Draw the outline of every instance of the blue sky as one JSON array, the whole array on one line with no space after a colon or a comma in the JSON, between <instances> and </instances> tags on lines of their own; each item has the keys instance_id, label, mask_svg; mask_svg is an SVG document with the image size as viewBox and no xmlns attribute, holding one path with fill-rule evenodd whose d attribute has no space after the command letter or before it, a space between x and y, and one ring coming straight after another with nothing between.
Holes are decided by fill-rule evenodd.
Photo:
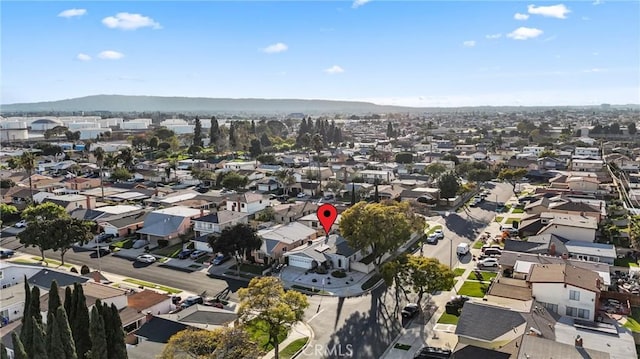
<instances>
[{"instance_id":1,"label":"blue sky","mask_svg":"<svg viewBox=\"0 0 640 359\"><path fill-rule=\"evenodd\" d=\"M196 2L176 1L91 1L59 2L1 1L1 103L56 100L98 94L115 94L242 98L296 98L368 100L376 103L416 106L513 105L576 105L610 103L640 103L640 1L576 1L554 2L516 1L355 1L200 1Z\"/></svg>"}]
</instances>

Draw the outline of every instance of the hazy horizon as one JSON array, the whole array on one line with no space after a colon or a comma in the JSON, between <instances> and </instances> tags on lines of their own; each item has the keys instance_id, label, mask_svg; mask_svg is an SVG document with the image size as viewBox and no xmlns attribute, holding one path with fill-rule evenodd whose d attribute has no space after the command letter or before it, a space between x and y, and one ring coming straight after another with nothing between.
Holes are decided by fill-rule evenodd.
<instances>
[{"instance_id":1,"label":"hazy horizon","mask_svg":"<svg viewBox=\"0 0 640 359\"><path fill-rule=\"evenodd\" d=\"M614 1L527 2L523 1L429 1L399 2L358 0L354 1L258 1L158 2L84 1L62 2L3 2L1 16L2 41L1 68L3 75L0 100L2 105L62 100L102 94L239 99L308 99L363 102L408 107L535 106L590 106L602 104L640 104L640 2Z\"/></svg>"}]
</instances>

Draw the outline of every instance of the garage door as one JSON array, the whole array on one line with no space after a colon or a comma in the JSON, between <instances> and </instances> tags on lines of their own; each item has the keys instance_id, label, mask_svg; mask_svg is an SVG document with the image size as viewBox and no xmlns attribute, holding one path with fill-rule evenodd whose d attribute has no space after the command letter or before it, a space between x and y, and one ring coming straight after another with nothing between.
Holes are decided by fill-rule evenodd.
<instances>
[{"instance_id":1,"label":"garage door","mask_svg":"<svg viewBox=\"0 0 640 359\"><path fill-rule=\"evenodd\" d=\"M305 269L311 269L312 267L312 261L314 261L310 258L300 257L294 255L292 256L288 256L289 260L289 265Z\"/></svg>"}]
</instances>

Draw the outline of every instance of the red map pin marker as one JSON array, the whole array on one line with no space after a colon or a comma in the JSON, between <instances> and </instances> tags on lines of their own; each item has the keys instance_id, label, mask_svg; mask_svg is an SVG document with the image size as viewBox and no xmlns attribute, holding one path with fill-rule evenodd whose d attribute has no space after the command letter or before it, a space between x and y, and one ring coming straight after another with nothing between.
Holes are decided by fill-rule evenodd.
<instances>
[{"instance_id":1,"label":"red map pin marker","mask_svg":"<svg viewBox=\"0 0 640 359\"><path fill-rule=\"evenodd\" d=\"M327 235L328 236L331 229L336 220L338 215L337 210L335 206L331 204L323 204L318 208L317 213L318 220L319 220Z\"/></svg>"}]
</instances>

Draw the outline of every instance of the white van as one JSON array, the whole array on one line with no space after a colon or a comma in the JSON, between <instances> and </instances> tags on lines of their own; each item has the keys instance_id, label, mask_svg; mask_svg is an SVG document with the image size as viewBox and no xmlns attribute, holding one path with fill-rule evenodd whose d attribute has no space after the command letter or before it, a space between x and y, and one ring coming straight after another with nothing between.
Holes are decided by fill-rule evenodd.
<instances>
[{"instance_id":1,"label":"white van","mask_svg":"<svg viewBox=\"0 0 640 359\"><path fill-rule=\"evenodd\" d=\"M461 243L457 246L456 251L457 255L460 256L464 256L469 253L470 249L470 247L468 243Z\"/></svg>"}]
</instances>

